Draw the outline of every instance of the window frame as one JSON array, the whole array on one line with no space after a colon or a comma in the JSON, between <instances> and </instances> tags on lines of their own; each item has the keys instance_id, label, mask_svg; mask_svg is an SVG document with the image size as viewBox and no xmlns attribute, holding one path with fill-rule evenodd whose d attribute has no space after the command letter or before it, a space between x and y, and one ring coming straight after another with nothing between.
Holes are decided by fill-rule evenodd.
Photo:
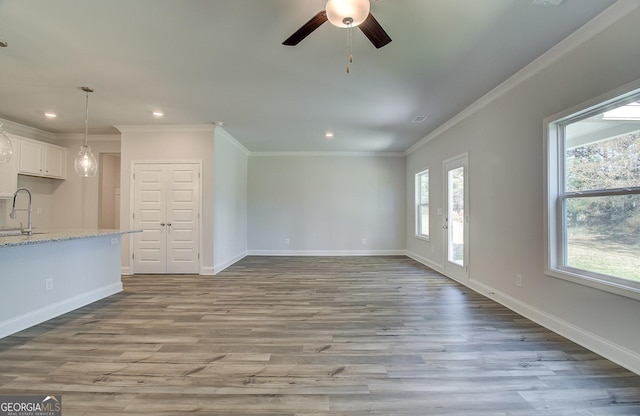
<instances>
[{"instance_id":1,"label":"window frame","mask_svg":"<svg viewBox=\"0 0 640 416\"><path fill-rule=\"evenodd\" d=\"M415 174L415 238L427 241L430 241L430 230L431 232L430 221L431 217L430 212L430 181L429 168L427 168ZM426 206L428 215L427 228L429 234L421 234L422 229L421 208ZM421 204L422 199L421 190L422 178L426 175L427 185L427 200L426 204Z\"/></svg>"},{"instance_id":2,"label":"window frame","mask_svg":"<svg viewBox=\"0 0 640 416\"><path fill-rule=\"evenodd\" d=\"M640 283L625 279L566 266L566 243L564 209L565 202L570 199L600 196L629 195L640 194L640 187L587 191L564 191L565 172L564 168L565 156L565 148L564 127L570 124L625 104L640 100L640 81L636 81L584 103L547 118L543 122L544 127L545 177L546 192L544 196L545 202L544 214L545 226L545 274L612 293L640 300Z\"/></svg>"}]
</instances>

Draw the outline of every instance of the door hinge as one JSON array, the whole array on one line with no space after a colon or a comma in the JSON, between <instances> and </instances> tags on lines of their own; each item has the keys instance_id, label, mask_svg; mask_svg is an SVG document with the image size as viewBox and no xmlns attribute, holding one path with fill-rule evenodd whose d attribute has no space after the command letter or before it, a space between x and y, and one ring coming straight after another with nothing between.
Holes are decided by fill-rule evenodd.
<instances>
[{"instance_id":1,"label":"door hinge","mask_svg":"<svg viewBox=\"0 0 640 416\"><path fill-rule=\"evenodd\" d=\"M135 257L135 255L133 252L132 254L132 259L136 258Z\"/></svg>"},{"instance_id":2,"label":"door hinge","mask_svg":"<svg viewBox=\"0 0 640 416\"><path fill-rule=\"evenodd\" d=\"M133 180L134 178L134 181L136 176L134 172L133 174Z\"/></svg>"},{"instance_id":3,"label":"door hinge","mask_svg":"<svg viewBox=\"0 0 640 416\"><path fill-rule=\"evenodd\" d=\"M198 259L200 259L200 253L198 253L197 257L198 255Z\"/></svg>"},{"instance_id":4,"label":"door hinge","mask_svg":"<svg viewBox=\"0 0 640 416\"><path fill-rule=\"evenodd\" d=\"M132 214L132 219L135 219L135 213Z\"/></svg>"}]
</instances>

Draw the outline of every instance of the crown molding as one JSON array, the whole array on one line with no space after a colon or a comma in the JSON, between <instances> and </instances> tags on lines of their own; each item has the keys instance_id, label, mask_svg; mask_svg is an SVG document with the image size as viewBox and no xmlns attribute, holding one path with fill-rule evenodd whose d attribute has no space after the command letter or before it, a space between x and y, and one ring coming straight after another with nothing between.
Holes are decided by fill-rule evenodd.
<instances>
[{"instance_id":1,"label":"crown molding","mask_svg":"<svg viewBox=\"0 0 640 416\"><path fill-rule=\"evenodd\" d=\"M139 132L137 133L144 132L214 132L217 126L213 124L191 125L114 125L115 128L122 133Z\"/></svg>"},{"instance_id":2,"label":"crown molding","mask_svg":"<svg viewBox=\"0 0 640 416\"><path fill-rule=\"evenodd\" d=\"M626 16L640 7L640 0L618 0L618 1L537 58L529 64L453 117L406 150L403 155L409 155L481 109L568 54L581 45L610 27Z\"/></svg>"},{"instance_id":3,"label":"crown molding","mask_svg":"<svg viewBox=\"0 0 640 416\"><path fill-rule=\"evenodd\" d=\"M401 152L361 152L339 151L306 151L302 152L296 151L283 151L279 152L251 152L248 156L255 157L403 157L406 155Z\"/></svg>"},{"instance_id":4,"label":"crown molding","mask_svg":"<svg viewBox=\"0 0 640 416\"><path fill-rule=\"evenodd\" d=\"M216 125L214 136L214 144L216 139L220 138L224 138L224 139L235 147L246 156L248 156L252 153L248 149L232 136L228 132L218 125Z\"/></svg>"},{"instance_id":5,"label":"crown molding","mask_svg":"<svg viewBox=\"0 0 640 416\"><path fill-rule=\"evenodd\" d=\"M58 139L58 135L35 128L18 123L8 120L4 119L0 119L0 123L2 124L4 129L9 133L28 138L49 141L54 141Z\"/></svg>"}]
</instances>

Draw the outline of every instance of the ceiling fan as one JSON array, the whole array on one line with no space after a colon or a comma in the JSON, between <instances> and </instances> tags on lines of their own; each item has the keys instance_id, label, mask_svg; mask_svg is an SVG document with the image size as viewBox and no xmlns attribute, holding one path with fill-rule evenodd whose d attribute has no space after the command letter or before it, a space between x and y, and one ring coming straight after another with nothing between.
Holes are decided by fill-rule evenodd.
<instances>
[{"instance_id":1,"label":"ceiling fan","mask_svg":"<svg viewBox=\"0 0 640 416\"><path fill-rule=\"evenodd\" d=\"M328 20L335 26L342 28L349 28L358 27L376 48L380 48L393 41L370 12L370 0L328 0L326 4L325 9L319 12L287 39L283 43L283 45L291 46L295 46Z\"/></svg>"}]
</instances>

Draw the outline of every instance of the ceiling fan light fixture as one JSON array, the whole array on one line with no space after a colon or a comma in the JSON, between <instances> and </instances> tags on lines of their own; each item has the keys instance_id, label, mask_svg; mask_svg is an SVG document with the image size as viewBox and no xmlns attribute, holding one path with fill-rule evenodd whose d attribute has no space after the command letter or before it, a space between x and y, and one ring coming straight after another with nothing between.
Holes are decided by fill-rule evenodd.
<instances>
[{"instance_id":1,"label":"ceiling fan light fixture","mask_svg":"<svg viewBox=\"0 0 640 416\"><path fill-rule=\"evenodd\" d=\"M342 28L355 27L364 22L368 17L370 10L370 4L369 0L328 0L326 4L326 15L328 19L334 26Z\"/></svg>"}]
</instances>

